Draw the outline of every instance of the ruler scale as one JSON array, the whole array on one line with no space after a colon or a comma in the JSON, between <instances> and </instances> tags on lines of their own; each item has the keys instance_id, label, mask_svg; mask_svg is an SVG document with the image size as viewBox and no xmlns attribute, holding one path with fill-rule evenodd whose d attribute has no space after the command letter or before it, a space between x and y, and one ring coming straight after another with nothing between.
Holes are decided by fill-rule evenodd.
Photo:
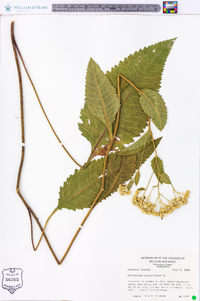
<instances>
[{"instance_id":1,"label":"ruler scale","mask_svg":"<svg viewBox=\"0 0 200 301\"><path fill-rule=\"evenodd\" d=\"M91 4L76 4L70 3L68 4L52 4L52 12L64 12L68 13L72 12L93 13L91 12L110 13L123 13L142 12L152 12L150 13L158 12L161 10L161 6L158 4Z\"/></svg>"}]
</instances>

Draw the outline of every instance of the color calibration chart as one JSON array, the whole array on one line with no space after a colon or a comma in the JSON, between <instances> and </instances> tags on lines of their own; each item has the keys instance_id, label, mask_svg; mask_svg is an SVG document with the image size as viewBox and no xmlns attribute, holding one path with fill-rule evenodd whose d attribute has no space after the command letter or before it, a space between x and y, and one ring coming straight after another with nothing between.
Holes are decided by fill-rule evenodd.
<instances>
[{"instance_id":1,"label":"color calibration chart","mask_svg":"<svg viewBox=\"0 0 200 301\"><path fill-rule=\"evenodd\" d=\"M177 9L178 3L177 1L164 1L163 4L163 13L177 13Z\"/></svg>"}]
</instances>

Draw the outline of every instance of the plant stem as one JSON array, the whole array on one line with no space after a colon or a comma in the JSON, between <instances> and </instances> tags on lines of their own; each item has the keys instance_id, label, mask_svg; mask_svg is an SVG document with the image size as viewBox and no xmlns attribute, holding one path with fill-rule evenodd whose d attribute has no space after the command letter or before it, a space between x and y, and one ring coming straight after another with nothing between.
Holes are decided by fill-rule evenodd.
<instances>
[{"instance_id":1,"label":"plant stem","mask_svg":"<svg viewBox=\"0 0 200 301\"><path fill-rule=\"evenodd\" d=\"M146 187L143 193L143 197L144 196L150 184L153 174L153 171L152 173Z\"/></svg>"},{"instance_id":2,"label":"plant stem","mask_svg":"<svg viewBox=\"0 0 200 301\"><path fill-rule=\"evenodd\" d=\"M140 89L135 86L132 82L122 75L120 74L118 74L118 78L119 77L123 79L128 83L136 90L139 92L142 92L140 93L144 94Z\"/></svg>"},{"instance_id":3,"label":"plant stem","mask_svg":"<svg viewBox=\"0 0 200 301\"><path fill-rule=\"evenodd\" d=\"M91 153L87 161L84 165L83 168L86 168L87 166L94 157L96 155L95 152L101 140L107 131L107 127L105 127L105 129L100 137L97 142L95 146L91 152ZM125 102L128 98L130 94L134 88L133 88L128 92L127 96L126 96L121 104L121 108ZM122 76L118 75L117 81L118 95L118 97L120 93L118 92L120 91L119 78ZM123 84L121 85L122 89L124 87L122 87L125 82L124 78L123 80Z\"/></svg>"},{"instance_id":4,"label":"plant stem","mask_svg":"<svg viewBox=\"0 0 200 301\"><path fill-rule=\"evenodd\" d=\"M23 196L20 191L20 183L22 170L24 162L25 152L25 137L24 120L23 99L23 89L21 73L16 47L14 36L14 22L12 22L11 25L11 37L14 55L17 68L19 82L20 98L20 104L21 124L21 134L22 146L21 159L17 178L16 191L26 208L27 208L30 220L31 226L31 238L34 251L35 249L33 239L32 216L33 217L41 231L42 232L43 232L43 228L40 223L36 215L29 205L28 204ZM45 233L44 232L44 237L47 244L49 248L57 263L59 263L59 261L55 254L47 237Z\"/></svg>"},{"instance_id":5,"label":"plant stem","mask_svg":"<svg viewBox=\"0 0 200 301\"><path fill-rule=\"evenodd\" d=\"M33 89L39 104L44 115L50 127L58 141L61 145L62 147L75 164L82 168L82 167L71 155L62 143L55 131L48 117L47 116L42 104L38 95L35 87L33 83L26 67L20 51L16 42L14 34L14 22L12 22L11 25L11 37L13 46L17 52L20 58L25 71Z\"/></svg>"},{"instance_id":6,"label":"plant stem","mask_svg":"<svg viewBox=\"0 0 200 301\"><path fill-rule=\"evenodd\" d=\"M39 246L43 236L48 223L51 218L58 210L59 209L55 209L51 214L46 221L45 225L41 234L41 236L36 247L35 248L35 252L37 250Z\"/></svg>"},{"instance_id":7,"label":"plant stem","mask_svg":"<svg viewBox=\"0 0 200 301\"><path fill-rule=\"evenodd\" d=\"M106 167L107 163L108 155L112 146L112 142L111 142L107 151L104 161L103 170L102 185L100 190L93 202L89 210L83 220L76 232L71 241L68 247L60 261L58 259L58 261L56 260L59 266L62 262L63 262L72 246L75 240L79 233L86 221L89 216L94 208L100 196L104 190L105 179ZM45 231L47 224L48 223L50 219L58 209L55 209L49 217L46 222L43 230L39 241L35 249L37 250L43 236L44 234L45 236Z\"/></svg>"},{"instance_id":8,"label":"plant stem","mask_svg":"<svg viewBox=\"0 0 200 301\"><path fill-rule=\"evenodd\" d=\"M102 181L102 185L100 190L93 202L90 208L82 222L77 230L68 247L62 258L59 263L60 264L63 262L72 246L75 240L79 233L86 221L89 216L96 205L100 196L104 190L106 169L108 156L113 144L118 127L119 123L119 121L120 109L117 114L116 123L114 132L113 137L109 145L105 156L102 176L103 174ZM120 99L120 94L118 90L118 96Z\"/></svg>"},{"instance_id":9,"label":"plant stem","mask_svg":"<svg viewBox=\"0 0 200 301\"><path fill-rule=\"evenodd\" d=\"M102 182L102 186L98 194L92 204L90 208L82 222L77 230L70 243L68 247L61 260L59 261L59 265L63 262L68 253L72 246L75 240L79 233L86 221L89 216L94 208L98 200L104 189L105 173L105 171L104 170ZM106 162L106 157L105 160L104 162Z\"/></svg>"},{"instance_id":10,"label":"plant stem","mask_svg":"<svg viewBox=\"0 0 200 301\"><path fill-rule=\"evenodd\" d=\"M102 134L96 144L89 157L86 163L84 164L83 168L86 168L90 162L93 158L94 153L99 143L106 132L107 130L107 128L105 128L104 132Z\"/></svg>"},{"instance_id":11,"label":"plant stem","mask_svg":"<svg viewBox=\"0 0 200 301\"><path fill-rule=\"evenodd\" d=\"M160 197L160 191L159 187L160 189L159 183L160 185L160 179L161 175L159 171L158 163L158 159L157 152L154 141L153 134L151 130L150 119L150 117L148 117L149 130L152 138L152 141L153 145L155 154L156 162L158 177L158 182L157 186L158 190L158 197Z\"/></svg>"},{"instance_id":12,"label":"plant stem","mask_svg":"<svg viewBox=\"0 0 200 301\"><path fill-rule=\"evenodd\" d=\"M22 82L21 71L17 54L18 54L20 58L26 73L32 86L41 108L44 114L46 119L60 144L61 142L54 130L45 112L38 95L25 65L22 57L14 37L14 21L11 24L11 37L12 43L17 69L19 81L20 99L21 126L22 146L21 160L18 172L17 180L16 191L28 211L29 216L31 225L31 239L34 250L37 250L43 236L44 236L46 242L48 246L58 265L62 263L72 246L76 238L87 219L96 205L98 201L100 196L104 190L105 181L106 175L106 171L108 156L114 142L115 136L117 132L119 122L120 108L117 114L115 127L114 134L111 140L111 132L110 135L110 142L107 149L104 161L102 176L102 185L100 190L93 202L90 208L82 222L71 241L68 247L61 260L59 261L53 250L49 241L45 233L46 226L51 218L58 209L55 209L49 217L46 222L44 228L41 225L35 213L28 204L23 196L20 191L20 183L22 170L24 162L25 152L25 139L24 120L23 97L23 89ZM33 217L41 231L41 236L38 243L36 247L34 246L33 237L33 232L32 217ZM78 166L82 168L71 156L68 152L63 145L62 145L65 150L70 157ZM120 99L119 83L118 81L118 95ZM119 82L119 76L118 79Z\"/></svg>"},{"instance_id":13,"label":"plant stem","mask_svg":"<svg viewBox=\"0 0 200 301\"><path fill-rule=\"evenodd\" d=\"M156 163L158 166L157 160L157 156L158 158L157 153L154 141L153 134L151 128L150 120L151 121L150 117L149 116L148 119L148 126L151 136L154 149L156 159Z\"/></svg>"}]
</instances>

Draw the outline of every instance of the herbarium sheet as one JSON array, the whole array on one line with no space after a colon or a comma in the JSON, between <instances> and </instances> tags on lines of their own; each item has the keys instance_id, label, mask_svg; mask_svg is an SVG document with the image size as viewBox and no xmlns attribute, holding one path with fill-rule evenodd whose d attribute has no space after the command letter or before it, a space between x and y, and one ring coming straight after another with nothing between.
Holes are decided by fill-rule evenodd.
<instances>
[{"instance_id":1,"label":"herbarium sheet","mask_svg":"<svg viewBox=\"0 0 200 301\"><path fill-rule=\"evenodd\" d=\"M199 16L95 15L55 15L49 16L3 16L1 22L1 62L0 139L1 143L0 244L1 300L73 300L77 301L108 300L124 301L135 300L165 300L169 301L186 300L198 300L199 248L199 100L198 90L200 75L200 45L198 34L200 23Z\"/></svg>"}]
</instances>

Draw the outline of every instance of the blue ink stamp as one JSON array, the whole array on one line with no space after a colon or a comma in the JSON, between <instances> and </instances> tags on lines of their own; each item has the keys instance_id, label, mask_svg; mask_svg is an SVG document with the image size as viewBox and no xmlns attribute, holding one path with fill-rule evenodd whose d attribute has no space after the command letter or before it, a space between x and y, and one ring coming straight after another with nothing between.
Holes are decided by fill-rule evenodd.
<instances>
[{"instance_id":1,"label":"blue ink stamp","mask_svg":"<svg viewBox=\"0 0 200 301\"><path fill-rule=\"evenodd\" d=\"M2 288L7 290L12 294L14 294L16 290L21 288L23 285L23 281L22 276L23 270L20 268L7 268L9 269L4 269L2 272Z\"/></svg>"}]
</instances>

